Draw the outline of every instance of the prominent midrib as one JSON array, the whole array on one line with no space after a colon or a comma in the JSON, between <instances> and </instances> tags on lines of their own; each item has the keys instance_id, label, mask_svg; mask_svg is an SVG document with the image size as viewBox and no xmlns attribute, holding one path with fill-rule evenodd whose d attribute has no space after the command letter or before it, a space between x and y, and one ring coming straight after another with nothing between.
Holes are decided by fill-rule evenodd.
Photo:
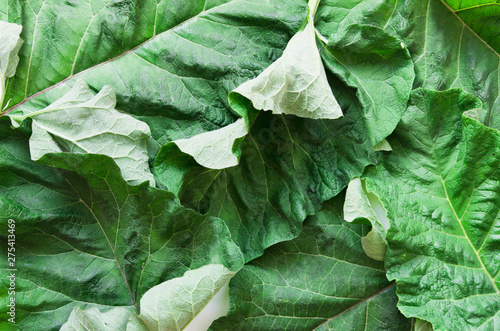
<instances>
[{"instance_id":1,"label":"prominent midrib","mask_svg":"<svg viewBox=\"0 0 500 331\"><path fill-rule=\"evenodd\" d=\"M453 214L457 221L463 233L465 238L470 246L481 266L481 267L490 281L497 294L500 295L500 291L495 282L495 281L486 268L480 256L478 251L474 247L474 246L470 240L465 229L462 224L462 219L458 215L455 210L452 204L444 181L442 176L441 171L439 176L442 184L447 201L451 210L452 210Z\"/></svg>"},{"instance_id":2,"label":"prominent midrib","mask_svg":"<svg viewBox=\"0 0 500 331\"><path fill-rule=\"evenodd\" d=\"M479 8L487 7L492 6L500 6L500 4L495 2L493 3L487 3L474 6L467 7L456 9L458 10L454 10L454 12L461 12L469 10L473 10Z\"/></svg>"},{"instance_id":3,"label":"prominent midrib","mask_svg":"<svg viewBox=\"0 0 500 331\"><path fill-rule=\"evenodd\" d=\"M3 112L0 112L0 116L6 115L13 110L19 107L25 103L46 92L76 77L96 68L107 64L136 51L138 49L160 36L161 36L174 30L179 27L192 21L204 14L214 10L222 7L231 3L236 0L231 0L227 2L218 6L213 7L208 10L204 10L192 17L164 31L159 34L154 35L150 38L131 49L121 54L106 61L97 64L93 66L79 72L75 74L72 74L59 82L40 91L26 98L22 101ZM30 64L28 70L32 69Z\"/></svg>"},{"instance_id":4,"label":"prominent midrib","mask_svg":"<svg viewBox=\"0 0 500 331\"><path fill-rule=\"evenodd\" d=\"M130 297L137 312L139 313L139 310L135 296L133 294L129 284L128 283L125 275L123 271L116 255L115 250L101 223L98 218L95 214L92 209L83 199L79 193L76 189L71 183L71 182L66 179L67 184L68 183L84 205L89 211L99 226L107 242L112 253L113 257L123 279L125 285L129 293Z\"/></svg>"},{"instance_id":5,"label":"prominent midrib","mask_svg":"<svg viewBox=\"0 0 500 331\"><path fill-rule=\"evenodd\" d=\"M370 296L360 301L354 305L350 307L336 315L328 319L324 322L316 327L313 331L318 329L324 325L335 319L358 306L372 299L389 289L397 285L394 282L389 285ZM368 312L368 308L367 306L367 310Z\"/></svg>"},{"instance_id":6,"label":"prominent midrib","mask_svg":"<svg viewBox=\"0 0 500 331\"><path fill-rule=\"evenodd\" d=\"M483 39L471 28L467 25L457 13L458 12L452 9L446 2L445 0L440 0L441 3L459 20L464 26L468 28L468 30L480 40L492 51L500 58L500 54L493 48ZM427 40L427 35L425 37ZM433 1L431 0L430 0L428 1Z\"/></svg>"}]
</instances>

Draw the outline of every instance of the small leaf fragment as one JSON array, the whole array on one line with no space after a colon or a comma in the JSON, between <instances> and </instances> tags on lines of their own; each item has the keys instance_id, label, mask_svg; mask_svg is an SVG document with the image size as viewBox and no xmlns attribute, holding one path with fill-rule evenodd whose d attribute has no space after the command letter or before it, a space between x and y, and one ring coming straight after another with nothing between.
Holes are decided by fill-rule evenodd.
<instances>
[{"instance_id":1,"label":"small leaf fragment","mask_svg":"<svg viewBox=\"0 0 500 331\"><path fill-rule=\"evenodd\" d=\"M234 123L220 129L199 134L188 139L182 139L174 141L181 151L192 156L199 164L207 168L216 169L222 169L238 165L238 157L233 151L233 147L236 141L248 134L248 128L243 117L234 122Z\"/></svg>"},{"instance_id":2,"label":"small leaf fragment","mask_svg":"<svg viewBox=\"0 0 500 331\"><path fill-rule=\"evenodd\" d=\"M376 230L372 229L365 237L361 238L362 247L365 253L371 258L378 261L383 261L384 259L387 247L387 243L385 241L383 236Z\"/></svg>"}]
</instances>

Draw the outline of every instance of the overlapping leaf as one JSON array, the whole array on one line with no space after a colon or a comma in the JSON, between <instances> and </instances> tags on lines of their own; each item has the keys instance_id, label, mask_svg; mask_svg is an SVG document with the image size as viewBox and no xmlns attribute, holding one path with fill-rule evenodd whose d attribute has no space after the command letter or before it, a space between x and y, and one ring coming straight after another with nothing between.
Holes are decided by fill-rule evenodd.
<instances>
[{"instance_id":1,"label":"overlapping leaf","mask_svg":"<svg viewBox=\"0 0 500 331\"><path fill-rule=\"evenodd\" d=\"M332 0L321 2L315 20L315 24L318 30L326 39L327 43L321 42L320 48L325 65L331 72L337 75L348 85L356 89L356 95L363 108L363 115L361 119L364 123L368 138L374 146L379 143L394 130L405 109L415 75L409 52L404 44L395 34L384 29L394 8L393 1L370 0L361 2L357 1L345 1Z\"/></svg>"},{"instance_id":2,"label":"overlapping leaf","mask_svg":"<svg viewBox=\"0 0 500 331\"><path fill-rule=\"evenodd\" d=\"M386 29L400 35L409 49L415 65L416 78L414 88L420 87L439 90L445 90L451 88L461 88L479 98L482 102L478 117L481 122L493 128L500 129L500 119L499 110L500 80L499 76L500 58L497 52L493 50L440 1L432 0L425 1L399 2L387 25Z\"/></svg>"},{"instance_id":3,"label":"overlapping leaf","mask_svg":"<svg viewBox=\"0 0 500 331\"><path fill-rule=\"evenodd\" d=\"M484 1L478 0L467 1L453 0L443 0L457 16L473 31L483 40L488 44L498 53L500 52L500 32L498 28L500 21L500 2L497 0L488 0Z\"/></svg>"},{"instance_id":4,"label":"overlapping leaf","mask_svg":"<svg viewBox=\"0 0 500 331\"><path fill-rule=\"evenodd\" d=\"M95 307L104 312L114 307L138 308L138 301L147 290L164 281L183 275L185 271L202 267L208 264L221 264L234 271L242 267L242 258L239 248L233 243L226 225L219 219L197 214L180 206L172 193L149 187L145 184L131 187L120 175L120 171L111 158L102 155L57 153L44 155L40 161L52 167L31 162L28 147L28 136L20 130L11 130L9 118L2 118L1 122L0 166L1 232L2 244L7 240L6 220L11 218L16 221L16 268L16 326L26 330L56 330L67 320L73 307L88 308ZM4 328L8 327L5 301L1 307L1 323ZM2 288L6 289L6 277L2 277Z\"/></svg>"},{"instance_id":5,"label":"overlapping leaf","mask_svg":"<svg viewBox=\"0 0 500 331\"><path fill-rule=\"evenodd\" d=\"M24 99L67 78L71 75L120 55L153 37L230 0L189 0L167 1L163 0L153 1L113 1L109 0L97 1L74 1L42 0L20 1L0 0L0 20L19 24L24 27L21 37L26 43L20 54L21 58L18 73L7 85L8 98L12 98L12 106Z\"/></svg>"},{"instance_id":6,"label":"overlapping leaf","mask_svg":"<svg viewBox=\"0 0 500 331\"><path fill-rule=\"evenodd\" d=\"M183 204L198 211L222 218L231 230L233 238L242 249L248 261L260 255L264 249L278 242L293 239L300 231L302 221L321 207L321 202L338 194L348 183L349 179L361 174L366 166L378 162L381 153L374 152L365 134L360 106L354 98L353 91L347 88L340 82L332 78L330 82L342 107L347 110L345 117L339 120L316 120L300 118L291 115L277 116L266 112L259 115L241 146L241 157L239 166L220 170L207 169L198 165L191 156L168 148L162 148L156 160L155 168L161 181L178 196Z\"/></svg>"},{"instance_id":7,"label":"overlapping leaf","mask_svg":"<svg viewBox=\"0 0 500 331\"><path fill-rule=\"evenodd\" d=\"M365 174L367 189L378 195L387 210L390 226L387 234L388 250L385 260L389 279L397 280L400 310L407 316L418 317L431 322L436 329L463 330L496 330L500 317L499 264L500 198L500 133L479 123L471 118L461 117L463 111L480 106L479 99L458 89L439 92L419 89L413 92L409 107L395 133L389 140L395 151L380 164Z\"/></svg>"},{"instance_id":8,"label":"overlapping leaf","mask_svg":"<svg viewBox=\"0 0 500 331\"><path fill-rule=\"evenodd\" d=\"M327 203L324 209L304 222L304 229L300 236L292 241L279 244L268 249L263 256L249 263L232 279L230 284L231 306L229 315L218 320L211 326L212 330L326 330L411 330L411 321L402 316L397 309L394 286L387 281L382 264L369 258L365 255L361 246L361 237L368 232L369 226L348 224L342 220L343 194Z\"/></svg>"},{"instance_id":9,"label":"overlapping leaf","mask_svg":"<svg viewBox=\"0 0 500 331\"><path fill-rule=\"evenodd\" d=\"M151 133L149 127L143 122L137 120L131 116L120 112L115 109L116 99L115 93L110 86L105 86L96 96L89 88L86 83L80 80L76 82L75 86L59 100L40 110L22 113L19 109L9 112L8 116L14 121L20 123L27 118L32 118L32 134L30 138L30 152L32 160L38 160L48 153L66 152L71 153L91 153L111 156L120 169L124 179L133 184L139 184L148 180L153 186L155 182L149 169L147 148Z\"/></svg>"}]
</instances>

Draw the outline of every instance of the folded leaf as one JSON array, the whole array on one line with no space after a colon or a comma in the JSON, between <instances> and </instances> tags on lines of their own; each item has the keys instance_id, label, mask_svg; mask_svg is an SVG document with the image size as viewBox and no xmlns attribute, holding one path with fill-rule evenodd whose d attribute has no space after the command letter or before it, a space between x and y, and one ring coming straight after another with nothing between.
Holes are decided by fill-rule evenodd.
<instances>
[{"instance_id":1,"label":"folded leaf","mask_svg":"<svg viewBox=\"0 0 500 331\"><path fill-rule=\"evenodd\" d=\"M388 139L394 151L377 166L370 169L365 175L367 189L379 196L387 211L390 227L387 233L388 250L385 259L388 278L397 281L399 301L398 306L405 316L421 318L432 323L435 329L464 330L494 330L499 323L500 309L500 266L498 259L500 180L500 133L462 115L465 110L477 108L481 103L473 96L457 89L440 92L418 89L412 93L408 109L393 136Z\"/></svg>"},{"instance_id":2,"label":"folded leaf","mask_svg":"<svg viewBox=\"0 0 500 331\"><path fill-rule=\"evenodd\" d=\"M281 57L272 64L257 77L239 86L231 93L237 93L251 100L253 105L257 109L268 110L275 114L292 114L300 117L318 119L316 118L334 119L342 116L342 112L329 86L316 42L315 32L312 23L307 23L304 29L296 34L289 42Z\"/></svg>"},{"instance_id":3,"label":"folded leaf","mask_svg":"<svg viewBox=\"0 0 500 331\"><path fill-rule=\"evenodd\" d=\"M345 84L356 89L356 95L363 108L363 116L360 120L365 122L365 129L372 145L375 146L383 141L395 128L406 108L415 75L413 65L409 51L397 34L385 27L394 10L395 2L388 0L348 1L335 0L321 1L315 19L315 26L327 42L319 42L320 53L327 69L340 78Z\"/></svg>"},{"instance_id":4,"label":"folded leaf","mask_svg":"<svg viewBox=\"0 0 500 331\"><path fill-rule=\"evenodd\" d=\"M6 80L14 75L17 66L19 62L19 58L18 53L24 41L20 37L22 26L15 24L4 22L0 20L0 110L1 112L6 90Z\"/></svg>"},{"instance_id":5,"label":"folded leaf","mask_svg":"<svg viewBox=\"0 0 500 331\"><path fill-rule=\"evenodd\" d=\"M30 139L30 152L33 160L38 160L46 154L59 152L103 154L112 157L120 169L124 178L132 184L139 184L147 180L154 186L155 181L149 169L147 149L147 144L150 137L150 129L144 122L137 120L131 116L120 112L115 109L116 99L115 93L110 86L106 86L96 96L84 81L79 80L72 89L61 98L42 110L30 112L21 112L20 108L9 113L9 117L15 121L20 122L27 118L31 118L33 132Z\"/></svg>"},{"instance_id":6,"label":"folded leaf","mask_svg":"<svg viewBox=\"0 0 500 331\"><path fill-rule=\"evenodd\" d=\"M188 139L182 139L172 142L184 153L193 156L197 163L205 167L213 169L221 169L238 165L238 160L239 152L234 151L234 144L248 133L248 127L243 118L240 118L239 120L223 128L216 130L199 134ZM166 153L171 153L167 151Z\"/></svg>"},{"instance_id":7,"label":"folded leaf","mask_svg":"<svg viewBox=\"0 0 500 331\"><path fill-rule=\"evenodd\" d=\"M150 331L159 331L182 330L208 303L213 297L235 273L221 265L208 265L198 269L188 271L181 277L170 280L154 287L145 293L141 300L141 313L139 317Z\"/></svg>"},{"instance_id":8,"label":"folded leaf","mask_svg":"<svg viewBox=\"0 0 500 331\"><path fill-rule=\"evenodd\" d=\"M382 264L367 257L361 246L361 239L369 230L368 226L345 223L342 218L343 193L325 204L324 209L304 222L304 228L300 236L292 241L278 244L268 249L263 256L245 265L230 282L230 310L228 316L216 320L210 330L314 330L367 330L410 330L411 321L400 314L396 307L397 300L393 286L387 281Z\"/></svg>"},{"instance_id":9,"label":"folded leaf","mask_svg":"<svg viewBox=\"0 0 500 331\"><path fill-rule=\"evenodd\" d=\"M344 205L344 219L348 222L353 222L359 219L366 220L372 225L372 229L366 236L362 238L362 245L364 250L367 255L376 260L383 261L386 249L386 244L385 240L387 231L389 227L388 220L384 217L379 217L377 213L372 205L365 188L360 178L353 178L349 184L346 193L346 197Z\"/></svg>"},{"instance_id":10,"label":"folded leaf","mask_svg":"<svg viewBox=\"0 0 500 331\"><path fill-rule=\"evenodd\" d=\"M321 208L321 203L340 193L353 177L360 176L366 166L378 162L380 154L373 151L365 133L360 106L353 97L353 92L331 76L331 83L336 87L337 97L342 106L350 110L343 118L335 120L316 120L287 115L277 116L265 111L258 115L248 135L240 145L241 157L239 166L214 171L200 166L190 156L166 146L161 149L155 161L155 169L159 180L178 196L183 204L200 212L219 217L227 223L235 241L241 247L247 261L261 255L264 249L276 243L296 237L300 233L301 221Z\"/></svg>"},{"instance_id":11,"label":"folded leaf","mask_svg":"<svg viewBox=\"0 0 500 331\"><path fill-rule=\"evenodd\" d=\"M221 264L233 272L241 268L243 262L241 252L231 239L228 229L220 219L200 215L179 205L178 201L172 193L145 185L131 186L121 177L119 169L111 158L102 155L57 153L46 154L39 160L51 167L31 161L28 149L28 134L24 126L12 131L8 118L0 118L0 241L7 242L7 220L11 218L16 221L16 320L20 328L27 330L58 330L68 319L74 307L85 309L96 307L103 313L117 307L133 310L140 309L139 300L153 286L183 275L188 270L197 269L209 264ZM0 329L9 328L6 301L0 302ZM0 286L7 288L7 277L1 277ZM4 250L1 257L7 259Z\"/></svg>"}]
</instances>

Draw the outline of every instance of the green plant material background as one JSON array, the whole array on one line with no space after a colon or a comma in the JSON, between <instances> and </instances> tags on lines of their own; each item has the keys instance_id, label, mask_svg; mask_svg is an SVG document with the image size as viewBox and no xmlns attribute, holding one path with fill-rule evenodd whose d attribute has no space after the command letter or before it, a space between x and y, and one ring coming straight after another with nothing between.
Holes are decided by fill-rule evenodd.
<instances>
[{"instance_id":1,"label":"green plant material background","mask_svg":"<svg viewBox=\"0 0 500 331\"><path fill-rule=\"evenodd\" d=\"M99 307L104 313L119 305L129 309L153 286L209 264L220 263L233 272L271 246L299 236L304 218L321 210L323 202L339 194L353 177L360 176L366 166L378 163L384 153L371 150L393 132L406 108L411 89L422 87L443 91L455 86L475 95L481 102L457 90L440 93L417 90L398 132L388 139L395 152L365 176L386 207L392 226L387 235L389 247L386 257L389 278L397 280L402 313L432 321L438 329L494 328L498 322L497 247L495 236L498 215L497 132L472 120L460 118L462 110L477 110L478 121L499 130L500 61L486 13L473 13L481 20L468 20L466 10L453 12L438 0L414 1L378 0L322 0L314 19L318 37L317 42L331 89L346 116L337 121L304 119L259 113L243 97L230 104L228 94L244 82L254 78L281 56L289 40L300 30L307 13L307 1L144 1L0 1L0 20L23 24L20 64L15 76L7 80L7 92L3 105L10 101L11 116L22 116L49 106L83 78L95 92L110 84L117 94L117 109L133 116L150 126L149 163L159 187L171 190L174 194L147 185L131 186L124 181L112 159L96 155L49 154L40 159L44 165L30 161L27 144L31 123L29 119L14 131L7 119L0 119L0 186L1 220L19 219L20 272L18 316L26 329L57 329L66 321L73 308ZM250 114L244 119L251 127L248 136L237 138L231 152L241 160L238 166L214 171L200 166L192 158L167 144L226 127L237 120L241 110ZM328 322L323 327L352 319L361 311L374 315L378 300L396 300L389 290ZM158 266L147 247L164 242L173 237L161 251L171 257ZM60 269L68 260L108 274L84 274L79 264L66 275ZM422 109L435 109L434 101L443 112L460 109L444 120L435 110L430 118L417 116ZM105 298L103 282L120 289ZM442 156L430 155L422 148L433 145ZM435 174L438 167L449 175L440 182ZM452 270L459 270L459 281L452 282ZM431 239L429 228L441 231ZM116 239L107 245L104 233ZM393 317L397 310L392 306L386 313ZM422 201L437 208L431 212ZM428 194L414 193L415 186ZM322 323L334 316L321 316ZM409 194L395 194L401 188ZM270 259L267 252L259 261ZM116 249L116 260L109 255ZM309 231L309 220L303 230Z\"/></svg>"},{"instance_id":2,"label":"green plant material background","mask_svg":"<svg viewBox=\"0 0 500 331\"><path fill-rule=\"evenodd\" d=\"M104 311L116 306L133 307L147 290L161 282L180 276L186 271L210 264L221 264L234 271L241 268L243 261L240 249L232 242L228 229L220 219L200 215L180 206L172 193L143 185L131 186L122 178L116 165L109 157L89 154L47 154L40 161L52 167L30 161L27 132L9 129L10 121L4 117L0 121L1 129L0 196L2 208L1 215L1 239L4 244L7 239L7 218L16 219L16 276L16 326L26 330L57 330L67 319L74 306L85 308L96 307ZM8 326L5 300L0 307L1 314L0 325ZM2 277L1 284L4 292L8 287L6 277Z\"/></svg>"},{"instance_id":3,"label":"green plant material background","mask_svg":"<svg viewBox=\"0 0 500 331\"><path fill-rule=\"evenodd\" d=\"M320 203L338 194L348 183L348 179L360 175L366 166L378 162L380 154L373 151L363 129L361 107L354 98L353 91L332 79L330 83L338 93L337 99L342 107L349 110L341 120L320 120L302 119L292 116L278 116L267 113L260 113L248 135L241 145L241 157L239 166L221 170L210 170L197 165L191 157L171 149L168 145L159 152L155 165L159 180L180 197L181 203L202 213L207 213L225 220L231 230L234 239L242 249L247 261L261 255L264 249L278 242L292 239L300 233L302 220L322 207Z\"/></svg>"},{"instance_id":4,"label":"green plant material background","mask_svg":"<svg viewBox=\"0 0 500 331\"><path fill-rule=\"evenodd\" d=\"M480 104L478 98L457 89L440 92L418 89L413 92L408 109L394 134L388 139L394 151L379 165L370 169L365 175L367 188L379 196L386 209L391 226L387 232L388 249L386 260L387 276L398 283L399 308L407 316L417 317L432 322L435 329L464 330L493 330L499 322L500 304L498 238L500 225L498 198L500 194L500 133L462 115L464 111L475 108Z\"/></svg>"},{"instance_id":5,"label":"green plant material background","mask_svg":"<svg viewBox=\"0 0 500 331\"><path fill-rule=\"evenodd\" d=\"M382 35L377 35L363 43L354 45L356 53L344 46L352 44L353 40L349 34L338 40L335 46L345 51L324 48L324 60L328 69L341 72L340 79L328 74L329 82L335 97L345 113L343 118L335 121L322 119L317 121L288 116L275 117L264 113L259 114L251 129L248 137L241 145L240 166L222 170L211 170L200 167L187 155L183 155L170 144L161 149L155 162L155 168L160 181L179 196L182 203L200 212L220 217L227 222L235 240L241 247L248 261L260 255L265 248L280 241L293 239L300 231L300 224L304 218L319 209L322 203L341 192L350 179L360 174L367 165L377 163L381 153L374 153L370 147L387 136L396 125L406 105L414 75L412 62L408 53L395 38L382 31ZM232 104L251 113L256 112L244 99L233 99ZM366 73L363 77L350 78L373 64L378 74ZM378 119L372 121L367 113L367 104L370 110L380 106ZM332 52L345 59L356 58L340 69L341 64L332 56ZM389 98L380 98L381 91L394 97L389 108L384 104ZM375 52L378 46L382 55L354 56L365 51ZM349 28L362 34L363 28L356 25ZM391 83L381 85L379 80L386 80ZM363 94L364 99L359 101L355 98ZM384 119L384 127L378 123ZM327 32L328 24L322 27ZM362 100L371 100L368 104Z\"/></svg>"},{"instance_id":6,"label":"green plant material background","mask_svg":"<svg viewBox=\"0 0 500 331\"><path fill-rule=\"evenodd\" d=\"M322 210L305 221L303 231L297 239L268 248L263 256L245 265L230 283L231 302L229 315L218 320L211 326L211 330L321 330L410 330L412 321L400 314L396 306L397 301L394 288L386 279L383 263L375 261L366 256L361 246L361 238L369 232L369 226L349 224L343 220L342 212L344 195L339 196L327 202Z\"/></svg>"},{"instance_id":7,"label":"green plant material background","mask_svg":"<svg viewBox=\"0 0 500 331\"><path fill-rule=\"evenodd\" d=\"M117 108L129 112L149 125L154 139L161 145L180 138L187 138L206 131L217 129L236 120L227 102L227 94L243 81L254 77L281 54L287 40L296 32L304 20L307 8L300 2L262 4L258 1L243 5L236 1L215 8L174 29L167 31L135 50L113 61L91 69L77 76L86 80L93 89L100 89L103 85L114 83L118 101ZM305 217L319 208L321 202L333 197L346 186L350 178L360 175L366 165L377 163L378 157L369 146L386 137L397 123L407 101L411 84L397 85L397 81L388 86L387 91L401 91L394 102L398 109L394 114L393 107L383 108L388 129L365 120L363 104L359 104L354 97L355 90L347 87L340 81L330 76L330 82L338 91L336 97L346 113L341 122L313 122L289 117L285 120L273 120L274 127L263 127L257 141L258 147L247 138L242 144L242 158L248 152L246 162L252 158L252 163L229 170L236 174L226 180L225 176L217 176L219 183L214 181L214 171L205 171L203 180L187 181L181 190L171 186L172 176L168 177L167 187L180 195L182 203L189 203L191 198L208 191L203 203L209 205L196 210L220 216L227 222L248 260L260 255L263 249L277 242L294 238L300 231L300 224ZM379 59L380 65L390 68L380 73L378 78L392 80L397 67L410 82L413 78L413 66L406 51L397 44L398 50L388 50L389 60ZM12 111L15 115L46 106L56 99L74 83L74 79L49 90ZM301 131L303 125L309 126L306 138L313 141L303 143L300 134L288 139L290 127ZM362 90L375 96L380 85L371 80ZM368 64L355 62L342 72L349 76L351 70L361 71ZM257 177L265 174L274 177L267 190ZM375 38L366 44L359 45L358 49L373 48L381 41ZM260 151L264 146L271 159L258 160ZM249 178L255 187L248 186L240 176L255 173ZM262 222L266 213L274 214L265 229ZM211 180L218 190L206 191ZM350 38L336 42L339 46L350 43ZM270 190L276 201L266 201ZM371 105L383 107L382 98ZM160 153L157 165L164 161ZM286 177L281 181L274 173ZM392 67L390 59L398 59ZM289 187L282 190L283 181ZM281 140L268 141L279 136ZM283 160L275 159L278 154Z\"/></svg>"}]
</instances>

